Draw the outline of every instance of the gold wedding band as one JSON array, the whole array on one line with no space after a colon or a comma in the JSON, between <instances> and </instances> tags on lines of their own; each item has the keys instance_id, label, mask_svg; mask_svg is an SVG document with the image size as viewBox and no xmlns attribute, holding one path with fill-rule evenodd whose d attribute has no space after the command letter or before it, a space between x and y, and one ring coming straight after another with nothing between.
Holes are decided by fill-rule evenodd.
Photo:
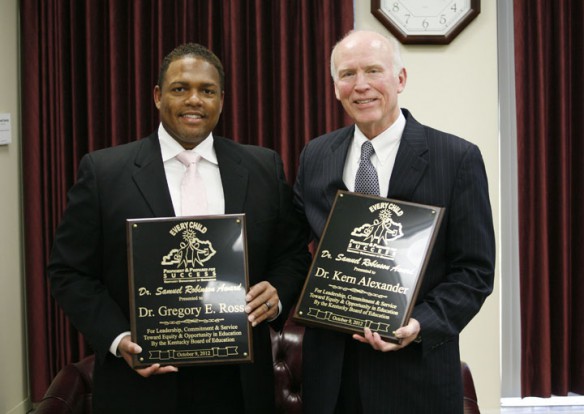
<instances>
[{"instance_id":1,"label":"gold wedding band","mask_svg":"<svg viewBox=\"0 0 584 414\"><path fill-rule=\"evenodd\" d=\"M268 311L270 310L272 306L270 302L268 301L263 304L267 307Z\"/></svg>"}]
</instances>

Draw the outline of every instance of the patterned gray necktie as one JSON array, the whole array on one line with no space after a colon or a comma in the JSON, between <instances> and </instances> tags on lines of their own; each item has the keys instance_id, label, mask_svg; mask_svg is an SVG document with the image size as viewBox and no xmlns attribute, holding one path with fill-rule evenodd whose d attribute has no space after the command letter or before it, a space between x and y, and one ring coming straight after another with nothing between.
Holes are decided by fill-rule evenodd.
<instances>
[{"instance_id":1,"label":"patterned gray necktie","mask_svg":"<svg viewBox=\"0 0 584 414\"><path fill-rule=\"evenodd\" d=\"M361 154L359 166L356 174L355 185L355 192L380 196L378 177L375 167L371 164L371 157L375 152L372 144L369 140L363 143L361 150Z\"/></svg>"}]
</instances>

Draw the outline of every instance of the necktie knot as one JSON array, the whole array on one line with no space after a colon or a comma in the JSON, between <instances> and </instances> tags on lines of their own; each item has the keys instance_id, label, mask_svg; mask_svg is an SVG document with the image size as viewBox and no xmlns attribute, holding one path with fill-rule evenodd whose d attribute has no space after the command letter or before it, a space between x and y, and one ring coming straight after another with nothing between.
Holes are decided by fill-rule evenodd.
<instances>
[{"instance_id":1,"label":"necktie knot","mask_svg":"<svg viewBox=\"0 0 584 414\"><path fill-rule=\"evenodd\" d=\"M194 152L186 150L180 153L176 156L179 161L188 168L191 164L195 164L199 162L202 157L198 154Z\"/></svg>"},{"instance_id":2,"label":"necktie knot","mask_svg":"<svg viewBox=\"0 0 584 414\"><path fill-rule=\"evenodd\" d=\"M361 161L365 161L370 160L371 156L375 153L375 151L371 142L367 141L362 144L361 151Z\"/></svg>"}]
</instances>

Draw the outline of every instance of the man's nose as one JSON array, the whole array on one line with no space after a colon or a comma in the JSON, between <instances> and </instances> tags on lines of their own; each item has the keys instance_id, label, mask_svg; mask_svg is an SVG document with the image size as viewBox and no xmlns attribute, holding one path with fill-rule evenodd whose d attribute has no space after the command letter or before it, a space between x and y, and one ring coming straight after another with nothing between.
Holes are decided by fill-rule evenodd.
<instances>
[{"instance_id":1,"label":"man's nose","mask_svg":"<svg viewBox=\"0 0 584 414\"><path fill-rule=\"evenodd\" d=\"M201 101L201 99L198 91L192 91L192 92L188 94L186 101L190 104L195 105L199 104Z\"/></svg>"},{"instance_id":2,"label":"man's nose","mask_svg":"<svg viewBox=\"0 0 584 414\"><path fill-rule=\"evenodd\" d=\"M366 88L370 87L369 86L368 80L364 72L357 72L355 76L355 88L361 89Z\"/></svg>"}]
</instances>

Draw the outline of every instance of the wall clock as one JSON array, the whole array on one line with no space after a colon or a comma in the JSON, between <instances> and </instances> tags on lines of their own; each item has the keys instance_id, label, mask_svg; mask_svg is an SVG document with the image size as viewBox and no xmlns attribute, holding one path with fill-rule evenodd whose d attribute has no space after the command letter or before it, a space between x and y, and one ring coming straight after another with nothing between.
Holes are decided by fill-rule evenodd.
<instances>
[{"instance_id":1,"label":"wall clock","mask_svg":"<svg viewBox=\"0 0 584 414\"><path fill-rule=\"evenodd\" d=\"M480 0L371 0L371 12L399 41L405 44L449 44L480 12Z\"/></svg>"}]
</instances>

